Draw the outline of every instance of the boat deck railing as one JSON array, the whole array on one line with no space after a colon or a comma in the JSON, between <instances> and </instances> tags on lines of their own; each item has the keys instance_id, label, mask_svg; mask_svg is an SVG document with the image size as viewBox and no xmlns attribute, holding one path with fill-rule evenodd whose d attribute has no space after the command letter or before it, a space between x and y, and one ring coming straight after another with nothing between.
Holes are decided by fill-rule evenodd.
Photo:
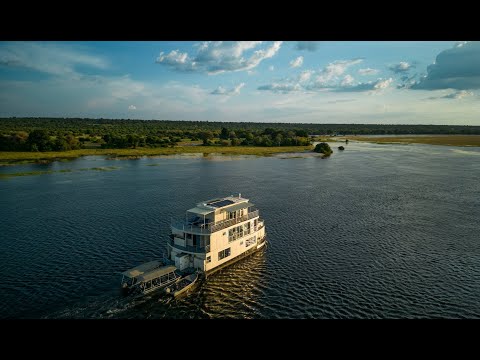
<instances>
[{"instance_id":1,"label":"boat deck railing","mask_svg":"<svg viewBox=\"0 0 480 360\"><path fill-rule=\"evenodd\" d=\"M251 219L259 216L259 210L254 210L242 216L236 218L223 220L218 222L204 224L195 222L191 223L178 221L172 221L171 226L179 230L195 233L206 234L210 234L224 229L234 225Z\"/></svg>"},{"instance_id":2,"label":"boat deck railing","mask_svg":"<svg viewBox=\"0 0 480 360\"><path fill-rule=\"evenodd\" d=\"M210 252L210 245L200 246L194 246L188 245L184 246L177 244L175 244L174 239L168 239L168 243L174 247L180 250L182 250L188 252L202 253L206 253Z\"/></svg>"}]
</instances>

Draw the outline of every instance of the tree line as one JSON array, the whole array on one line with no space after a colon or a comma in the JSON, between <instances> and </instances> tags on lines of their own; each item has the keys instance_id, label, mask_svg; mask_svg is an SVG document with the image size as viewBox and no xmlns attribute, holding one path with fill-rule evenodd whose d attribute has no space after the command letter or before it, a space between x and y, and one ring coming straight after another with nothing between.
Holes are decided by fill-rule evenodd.
<instances>
[{"instance_id":1,"label":"tree line","mask_svg":"<svg viewBox=\"0 0 480 360\"><path fill-rule=\"evenodd\" d=\"M0 118L0 151L60 151L83 148L88 143L104 148L167 147L176 145L184 139L201 141L205 146L299 146L312 144L310 135L320 135L333 136L338 135L435 134L480 134L480 126L440 125L396 125L374 124L315 124L281 123L223 122L152 120L61 118Z\"/></svg>"},{"instance_id":2,"label":"tree line","mask_svg":"<svg viewBox=\"0 0 480 360\"><path fill-rule=\"evenodd\" d=\"M156 134L188 137L207 130L219 133L224 127L232 131L243 131L248 130L253 133L263 130L268 127L278 130L304 130L309 134L327 135L332 134L357 135L410 134L480 134L480 126L450 125L398 125L376 124L322 124L288 123L222 122L198 121L145 120L115 119L62 118L61 118L10 118L0 118L0 135L14 131L24 131L29 132L35 129L44 129L50 132L71 132L75 136L81 136L82 134L102 136L108 133L123 135L135 134L143 136Z\"/></svg>"}]
</instances>

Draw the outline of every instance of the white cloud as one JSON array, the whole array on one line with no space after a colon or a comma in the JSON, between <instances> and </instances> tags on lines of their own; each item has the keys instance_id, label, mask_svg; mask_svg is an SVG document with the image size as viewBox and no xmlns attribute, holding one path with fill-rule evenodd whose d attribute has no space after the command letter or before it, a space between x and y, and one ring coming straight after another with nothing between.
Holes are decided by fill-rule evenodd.
<instances>
[{"instance_id":1,"label":"white cloud","mask_svg":"<svg viewBox=\"0 0 480 360\"><path fill-rule=\"evenodd\" d=\"M317 76L312 79L314 71L310 70L306 70L302 72L295 78L290 78L284 79L265 85L259 86L257 90L268 90L272 92L279 93L296 92L301 91L308 92L315 91L338 92L364 92L369 91L372 93L378 93L385 89L389 88L393 82L393 78L384 79L380 78L375 81L356 83L352 75L345 73L348 68L363 61L364 60L358 58L349 60L340 60L330 63L326 67L319 71Z\"/></svg>"},{"instance_id":2,"label":"white cloud","mask_svg":"<svg viewBox=\"0 0 480 360\"><path fill-rule=\"evenodd\" d=\"M270 71L274 71L274 66L272 65L268 67L270 68L269 69Z\"/></svg>"},{"instance_id":3,"label":"white cloud","mask_svg":"<svg viewBox=\"0 0 480 360\"><path fill-rule=\"evenodd\" d=\"M351 80L341 84L333 90L337 92L362 92L369 91L373 93L377 93L383 90L388 88L393 82L393 78L384 79L380 79L373 81L355 84L353 82L353 77Z\"/></svg>"},{"instance_id":4,"label":"white cloud","mask_svg":"<svg viewBox=\"0 0 480 360\"><path fill-rule=\"evenodd\" d=\"M455 43L454 47L461 47L468 43L468 41L460 41L456 43Z\"/></svg>"},{"instance_id":5,"label":"white cloud","mask_svg":"<svg viewBox=\"0 0 480 360\"><path fill-rule=\"evenodd\" d=\"M350 75L346 75L343 79L340 84L341 87L352 86L354 82L354 78Z\"/></svg>"},{"instance_id":6,"label":"white cloud","mask_svg":"<svg viewBox=\"0 0 480 360\"><path fill-rule=\"evenodd\" d=\"M239 95L241 90L245 85L245 83L240 83L240 84L231 89L227 89L221 86L218 87L218 88L211 92L211 94L216 95L229 95L227 96L235 95Z\"/></svg>"},{"instance_id":7,"label":"white cloud","mask_svg":"<svg viewBox=\"0 0 480 360\"><path fill-rule=\"evenodd\" d=\"M413 66L407 62L399 62L401 63L391 65L390 64L389 69L395 73L395 74L402 73L409 71Z\"/></svg>"},{"instance_id":8,"label":"white cloud","mask_svg":"<svg viewBox=\"0 0 480 360\"><path fill-rule=\"evenodd\" d=\"M312 51L312 52L317 50L318 48L319 43L314 41L298 41L295 47L296 50L301 50Z\"/></svg>"},{"instance_id":9,"label":"white cloud","mask_svg":"<svg viewBox=\"0 0 480 360\"><path fill-rule=\"evenodd\" d=\"M294 68L299 67L303 64L303 56L300 56L290 62L290 67Z\"/></svg>"},{"instance_id":10,"label":"white cloud","mask_svg":"<svg viewBox=\"0 0 480 360\"><path fill-rule=\"evenodd\" d=\"M41 72L59 76L69 75L70 76L79 76L74 67L78 65L88 66L103 69L108 66L107 61L101 57L97 56L93 56L86 53L75 50L67 46L49 43L25 42L14 42L0 47L0 65L14 67L23 67Z\"/></svg>"},{"instance_id":11,"label":"white cloud","mask_svg":"<svg viewBox=\"0 0 480 360\"><path fill-rule=\"evenodd\" d=\"M445 96L445 98L454 99L462 99L466 97L472 96L474 95L473 92L471 92L464 90L462 90Z\"/></svg>"},{"instance_id":12,"label":"white cloud","mask_svg":"<svg viewBox=\"0 0 480 360\"><path fill-rule=\"evenodd\" d=\"M268 90L277 93L281 93L294 92L299 91L306 90L305 86L310 80L315 71L311 70L304 70L297 76L293 78L288 78L279 80L275 82L275 81L270 84L264 85L257 88L259 90Z\"/></svg>"},{"instance_id":13,"label":"white cloud","mask_svg":"<svg viewBox=\"0 0 480 360\"><path fill-rule=\"evenodd\" d=\"M429 97L428 100L445 99L452 99L459 100L475 95L473 94L475 93L464 90L460 90L443 96L439 96Z\"/></svg>"},{"instance_id":14,"label":"white cloud","mask_svg":"<svg viewBox=\"0 0 480 360\"><path fill-rule=\"evenodd\" d=\"M299 81L300 83L304 83L311 79L312 74L313 76L314 71L310 70L305 70L304 72L303 70L299 77Z\"/></svg>"},{"instance_id":15,"label":"white cloud","mask_svg":"<svg viewBox=\"0 0 480 360\"><path fill-rule=\"evenodd\" d=\"M375 83L374 88L376 90L385 89L389 87L392 84L393 80L394 79L391 78L387 79L383 79L385 80L380 79Z\"/></svg>"},{"instance_id":16,"label":"white cloud","mask_svg":"<svg viewBox=\"0 0 480 360\"><path fill-rule=\"evenodd\" d=\"M358 70L358 74L363 76L370 75L374 75L378 73L379 71L380 70L370 68L366 68L364 69L360 69Z\"/></svg>"},{"instance_id":17,"label":"white cloud","mask_svg":"<svg viewBox=\"0 0 480 360\"><path fill-rule=\"evenodd\" d=\"M179 71L188 71L205 72L210 75L227 72L251 70L257 66L264 60L273 57L278 51L282 45L282 41L275 41L269 46L262 49L256 50L247 57L246 52L253 50L263 43L260 41L248 41L228 42L219 41L215 42L204 42L199 45L197 53L194 57L190 57L187 53L183 53L178 50L174 50L167 54L161 53L155 62L168 66L173 69Z\"/></svg>"},{"instance_id":18,"label":"white cloud","mask_svg":"<svg viewBox=\"0 0 480 360\"><path fill-rule=\"evenodd\" d=\"M182 53L178 50L173 50L168 54L164 54L164 52L161 52L156 60L157 63L162 63L169 66L174 67L178 70L185 71L191 71L195 70L195 63L189 58L187 53Z\"/></svg>"},{"instance_id":19,"label":"white cloud","mask_svg":"<svg viewBox=\"0 0 480 360\"><path fill-rule=\"evenodd\" d=\"M315 86L322 88L334 86L335 85L331 83L338 81L338 77L344 74L345 72L350 66L355 65L363 61L363 59L357 58L358 59L344 60L338 60L329 64L323 69L320 72L315 81Z\"/></svg>"},{"instance_id":20,"label":"white cloud","mask_svg":"<svg viewBox=\"0 0 480 360\"><path fill-rule=\"evenodd\" d=\"M296 83L275 83L274 81L274 83L258 87L258 90L269 90L273 92L286 93L292 92L294 91L298 91L302 90L302 88L300 84Z\"/></svg>"},{"instance_id":21,"label":"white cloud","mask_svg":"<svg viewBox=\"0 0 480 360\"><path fill-rule=\"evenodd\" d=\"M131 110L136 110L137 109L135 105L129 105L128 109Z\"/></svg>"}]
</instances>

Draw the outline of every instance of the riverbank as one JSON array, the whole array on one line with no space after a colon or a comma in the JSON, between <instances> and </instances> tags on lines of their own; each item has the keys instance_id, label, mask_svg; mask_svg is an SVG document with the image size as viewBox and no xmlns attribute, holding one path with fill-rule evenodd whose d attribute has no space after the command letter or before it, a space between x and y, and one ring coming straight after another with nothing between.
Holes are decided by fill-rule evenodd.
<instances>
[{"instance_id":1,"label":"riverbank","mask_svg":"<svg viewBox=\"0 0 480 360\"><path fill-rule=\"evenodd\" d=\"M456 146L472 146L476 147L480 146L480 135L424 135L406 136L401 135L399 136L349 136L337 138L337 141L342 140L349 139L349 141L356 141L369 142L381 144L426 144L433 145Z\"/></svg>"},{"instance_id":2,"label":"riverbank","mask_svg":"<svg viewBox=\"0 0 480 360\"><path fill-rule=\"evenodd\" d=\"M10 165L28 163L46 163L54 161L65 161L72 160L79 157L100 155L107 156L114 158L127 158L132 159L147 156L172 155L190 153L237 155L246 155L267 156L278 153L291 153L308 151L314 148L311 146L258 147L250 146L240 146L236 147L224 146L178 146L170 148L147 148L125 149L84 149L67 151L49 152L0 152L0 165Z\"/></svg>"}]
</instances>

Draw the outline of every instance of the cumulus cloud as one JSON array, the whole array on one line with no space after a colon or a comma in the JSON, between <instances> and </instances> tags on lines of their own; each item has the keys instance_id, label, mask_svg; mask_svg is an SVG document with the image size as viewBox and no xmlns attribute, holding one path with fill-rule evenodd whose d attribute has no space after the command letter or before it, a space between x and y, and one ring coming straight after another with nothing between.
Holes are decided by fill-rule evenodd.
<instances>
[{"instance_id":1,"label":"cumulus cloud","mask_svg":"<svg viewBox=\"0 0 480 360\"><path fill-rule=\"evenodd\" d=\"M339 76L343 75L350 66L355 65L363 61L360 57L355 59L347 60L338 60L334 62L328 64L325 68L321 70L316 78L315 82L315 86L321 88L335 86L331 83L338 81Z\"/></svg>"},{"instance_id":2,"label":"cumulus cloud","mask_svg":"<svg viewBox=\"0 0 480 360\"><path fill-rule=\"evenodd\" d=\"M444 98L453 99L462 99L466 97L473 96L473 92L470 92L465 90L461 90L448 95L444 96Z\"/></svg>"},{"instance_id":3,"label":"cumulus cloud","mask_svg":"<svg viewBox=\"0 0 480 360\"><path fill-rule=\"evenodd\" d=\"M374 75L378 73L379 71L380 70L370 68L366 68L364 69L360 69L358 70L358 74L363 76L370 75Z\"/></svg>"},{"instance_id":4,"label":"cumulus cloud","mask_svg":"<svg viewBox=\"0 0 480 360\"><path fill-rule=\"evenodd\" d=\"M469 97L474 95L473 92L470 92L465 90L461 90L443 96L433 97L429 97L428 100L445 99L453 99L458 100L462 99L466 97Z\"/></svg>"},{"instance_id":5,"label":"cumulus cloud","mask_svg":"<svg viewBox=\"0 0 480 360\"><path fill-rule=\"evenodd\" d=\"M261 90L269 90L273 92L287 93L295 91L299 91L302 90L302 86L300 84L296 83L275 83L274 81L274 83L266 85L261 86L256 89Z\"/></svg>"},{"instance_id":6,"label":"cumulus cloud","mask_svg":"<svg viewBox=\"0 0 480 360\"><path fill-rule=\"evenodd\" d=\"M245 83L240 83L240 84L231 89L227 89L221 86L211 92L211 94L216 95L229 95L227 96L235 95L239 95L241 90L245 85Z\"/></svg>"},{"instance_id":7,"label":"cumulus cloud","mask_svg":"<svg viewBox=\"0 0 480 360\"><path fill-rule=\"evenodd\" d=\"M375 81L365 82L356 82L353 76L349 74L345 74L346 69L350 66L361 62L361 59L352 59L333 62L328 65L318 73L318 76L312 77L316 73L312 70L306 70L300 73L297 77L283 79L256 88L259 90L266 90L278 93L283 93L303 91L320 91L343 92L365 92L378 93L385 89L389 88L393 82L393 78L384 79L380 78Z\"/></svg>"},{"instance_id":8,"label":"cumulus cloud","mask_svg":"<svg viewBox=\"0 0 480 360\"><path fill-rule=\"evenodd\" d=\"M204 42L200 44L196 55L192 57L186 52L183 53L178 50L174 50L167 54L161 52L155 62L169 67L173 70L187 72L185 71L205 72L210 75L228 72L251 70L257 66L264 60L273 57L278 51L282 45L282 41L276 41L262 49L252 51L264 42L258 41L240 41L236 42L228 41L218 41L214 42Z\"/></svg>"},{"instance_id":9,"label":"cumulus cloud","mask_svg":"<svg viewBox=\"0 0 480 360\"><path fill-rule=\"evenodd\" d=\"M342 85L334 89L334 91L339 92L357 92L370 91L377 92L387 88L392 84L393 80L391 77L387 79L379 79L375 81L360 83L355 85L351 83Z\"/></svg>"},{"instance_id":10,"label":"cumulus cloud","mask_svg":"<svg viewBox=\"0 0 480 360\"><path fill-rule=\"evenodd\" d=\"M445 89L449 88L459 90L480 89L480 42L465 42L456 44L453 48L442 51L437 56L435 62L427 67L427 75L411 86L411 89L422 89L426 90Z\"/></svg>"},{"instance_id":11,"label":"cumulus cloud","mask_svg":"<svg viewBox=\"0 0 480 360\"><path fill-rule=\"evenodd\" d=\"M413 66L414 65L407 63L409 62L400 62L400 63L391 65L390 64L389 69L396 74L403 73L404 73L410 70Z\"/></svg>"},{"instance_id":12,"label":"cumulus cloud","mask_svg":"<svg viewBox=\"0 0 480 360\"><path fill-rule=\"evenodd\" d=\"M311 77L314 72L315 71L309 70L304 70L306 71L302 71L302 73L300 73L298 81L301 83L307 82Z\"/></svg>"},{"instance_id":13,"label":"cumulus cloud","mask_svg":"<svg viewBox=\"0 0 480 360\"><path fill-rule=\"evenodd\" d=\"M183 53L178 50L173 50L169 53L165 55L162 51L159 56L156 60L157 63L161 63L168 66L173 67L177 70L182 71L191 71L195 70L195 63L188 57L188 53Z\"/></svg>"},{"instance_id":14,"label":"cumulus cloud","mask_svg":"<svg viewBox=\"0 0 480 360\"><path fill-rule=\"evenodd\" d=\"M22 67L49 74L59 76L69 75L72 76L79 76L74 67L80 65L104 69L108 66L107 61L101 57L87 54L64 45L53 44L49 43L25 42L12 42L0 47L0 65L11 67Z\"/></svg>"},{"instance_id":15,"label":"cumulus cloud","mask_svg":"<svg viewBox=\"0 0 480 360\"><path fill-rule=\"evenodd\" d=\"M307 85L310 80L312 75L314 74L314 70L304 70L297 76L293 78L285 78L278 81L274 81L271 84L263 85L257 88L259 90L267 90L278 93L285 93L298 91L305 90Z\"/></svg>"},{"instance_id":16,"label":"cumulus cloud","mask_svg":"<svg viewBox=\"0 0 480 360\"><path fill-rule=\"evenodd\" d=\"M321 91L344 92L364 92L369 91L373 93L377 93L390 87L393 82L393 78L384 79L380 78L375 81L365 82L356 82L353 76L345 73L350 66L361 63L363 60L358 58L349 60L339 60L331 63L317 73L317 76L314 77L315 72L312 70L306 70L300 73L297 77L284 79L265 85L258 87L257 90L266 90L279 93L284 93L300 91Z\"/></svg>"},{"instance_id":17,"label":"cumulus cloud","mask_svg":"<svg viewBox=\"0 0 480 360\"><path fill-rule=\"evenodd\" d=\"M299 67L303 64L303 56L300 56L290 62L290 67L294 68Z\"/></svg>"},{"instance_id":18,"label":"cumulus cloud","mask_svg":"<svg viewBox=\"0 0 480 360\"><path fill-rule=\"evenodd\" d=\"M340 87L343 87L352 86L354 82L354 78L350 75L347 74L343 79L340 84Z\"/></svg>"},{"instance_id":19,"label":"cumulus cloud","mask_svg":"<svg viewBox=\"0 0 480 360\"><path fill-rule=\"evenodd\" d=\"M135 105L129 105L128 109L131 110L136 110L137 109Z\"/></svg>"},{"instance_id":20,"label":"cumulus cloud","mask_svg":"<svg viewBox=\"0 0 480 360\"><path fill-rule=\"evenodd\" d=\"M296 51L297 50L303 51L302 50L310 51L312 52L317 50L319 46L318 47L319 43L314 41L298 41L295 47Z\"/></svg>"}]
</instances>

